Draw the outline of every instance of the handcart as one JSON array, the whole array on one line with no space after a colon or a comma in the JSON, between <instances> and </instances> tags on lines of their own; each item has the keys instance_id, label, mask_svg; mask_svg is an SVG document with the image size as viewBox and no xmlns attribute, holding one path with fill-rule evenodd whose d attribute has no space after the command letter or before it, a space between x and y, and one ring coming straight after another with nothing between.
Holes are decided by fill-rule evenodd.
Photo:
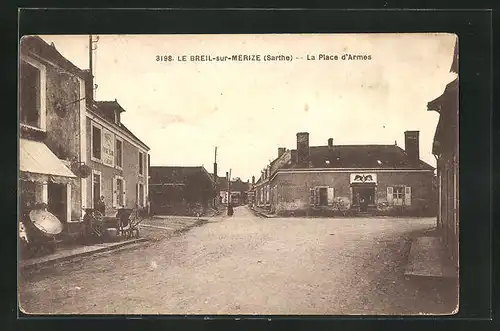
<instances>
[{"instance_id":1,"label":"handcart","mask_svg":"<svg viewBox=\"0 0 500 331\"><path fill-rule=\"evenodd\" d=\"M139 209L122 208L118 210L116 217L119 221L119 226L118 230L119 234L127 239L134 238L139 238L139 227L140 223L144 221L147 218Z\"/></svg>"}]
</instances>

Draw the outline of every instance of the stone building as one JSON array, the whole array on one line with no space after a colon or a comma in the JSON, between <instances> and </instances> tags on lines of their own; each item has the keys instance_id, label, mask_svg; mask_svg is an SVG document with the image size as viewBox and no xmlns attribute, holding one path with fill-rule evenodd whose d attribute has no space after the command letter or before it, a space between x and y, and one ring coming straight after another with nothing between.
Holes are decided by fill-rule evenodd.
<instances>
[{"instance_id":1,"label":"stone building","mask_svg":"<svg viewBox=\"0 0 500 331\"><path fill-rule=\"evenodd\" d=\"M22 38L20 45L19 77L20 89L19 118L20 122L19 191L21 209L40 203L47 203L47 208L64 224L81 221L82 215L81 205L84 198L83 189L86 179L77 176L81 165L86 161L84 157L85 137L81 133L86 121L85 86L85 73L62 56L53 45L48 44L37 36L27 36Z\"/></svg>"},{"instance_id":2,"label":"stone building","mask_svg":"<svg viewBox=\"0 0 500 331\"><path fill-rule=\"evenodd\" d=\"M437 170L439 191L438 196L439 205L438 210L438 227L441 231L444 243L452 260L458 265L459 212L459 111L459 78L458 77L447 85L442 95L428 103L428 111L435 111L439 113L439 118L435 133L432 150L437 159ZM453 61L450 71L458 74L458 44L456 44Z\"/></svg>"},{"instance_id":3,"label":"stone building","mask_svg":"<svg viewBox=\"0 0 500 331\"><path fill-rule=\"evenodd\" d=\"M150 166L150 185L151 211L153 214L170 215L201 215L206 213L208 209L212 206L215 195L213 176L207 172L203 166Z\"/></svg>"},{"instance_id":4,"label":"stone building","mask_svg":"<svg viewBox=\"0 0 500 331\"><path fill-rule=\"evenodd\" d=\"M89 103L87 107L85 133L87 143L84 156L92 170L92 174L86 183L86 195L85 206L93 207L100 196L105 196L106 214L115 215L118 208L132 208L145 209L147 202L148 196L148 177L149 147L134 135L121 121L121 114L125 111L117 101L95 101L88 97Z\"/></svg>"},{"instance_id":5,"label":"stone building","mask_svg":"<svg viewBox=\"0 0 500 331\"><path fill-rule=\"evenodd\" d=\"M260 177L253 187L256 205L281 215L331 215L351 213L397 215L435 215L435 204L436 198L433 186L434 168L420 159L419 152L419 131L405 131L405 150L396 145L334 145L331 137L325 146L309 146L309 133L305 132L297 133L297 149L278 148L278 156L262 172Z\"/></svg>"},{"instance_id":6,"label":"stone building","mask_svg":"<svg viewBox=\"0 0 500 331\"><path fill-rule=\"evenodd\" d=\"M93 97L93 83L88 71L81 70L59 53L54 45L50 45L37 36L22 37L20 48L20 165L19 169L21 205L45 202L49 210L65 224L65 229L74 227L79 230L85 209L94 207L96 199L101 195L105 196L106 214L114 216L117 209L123 207L132 208L145 206L147 198L148 184L148 156L149 148L134 135L121 121L120 117L124 110L116 101L95 101Z\"/></svg>"}]
</instances>

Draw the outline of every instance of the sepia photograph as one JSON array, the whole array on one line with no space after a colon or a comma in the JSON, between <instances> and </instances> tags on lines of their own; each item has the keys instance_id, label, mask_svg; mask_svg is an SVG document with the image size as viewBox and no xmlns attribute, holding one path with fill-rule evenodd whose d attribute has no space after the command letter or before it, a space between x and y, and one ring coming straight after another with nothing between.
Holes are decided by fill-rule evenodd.
<instances>
[{"instance_id":1,"label":"sepia photograph","mask_svg":"<svg viewBox=\"0 0 500 331\"><path fill-rule=\"evenodd\" d=\"M459 38L453 33L367 33L357 34L165 34L24 35L19 41L18 307L25 315L373 315L378 316L453 315L459 313L459 64Z\"/></svg>"}]
</instances>

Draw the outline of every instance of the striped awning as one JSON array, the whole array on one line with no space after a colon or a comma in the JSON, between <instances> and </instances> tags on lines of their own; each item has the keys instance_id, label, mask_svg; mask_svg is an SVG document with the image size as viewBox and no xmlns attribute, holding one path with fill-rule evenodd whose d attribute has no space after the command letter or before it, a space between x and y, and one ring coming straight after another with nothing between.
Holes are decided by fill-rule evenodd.
<instances>
[{"instance_id":1,"label":"striped awning","mask_svg":"<svg viewBox=\"0 0 500 331\"><path fill-rule=\"evenodd\" d=\"M30 181L43 182L48 181L61 183L70 181L76 177L71 170L66 167L62 161L54 154L50 150L44 143L25 139L20 139L20 162L19 166L20 174L20 179Z\"/></svg>"}]
</instances>

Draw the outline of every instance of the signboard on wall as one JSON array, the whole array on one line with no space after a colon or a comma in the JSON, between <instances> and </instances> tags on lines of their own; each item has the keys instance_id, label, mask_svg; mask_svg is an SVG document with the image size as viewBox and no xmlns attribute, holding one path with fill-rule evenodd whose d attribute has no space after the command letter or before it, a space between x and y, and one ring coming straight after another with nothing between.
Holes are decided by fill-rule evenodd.
<instances>
[{"instance_id":1,"label":"signboard on wall","mask_svg":"<svg viewBox=\"0 0 500 331\"><path fill-rule=\"evenodd\" d=\"M105 165L113 167L115 158L114 157L114 135L108 130L104 128L102 130L102 160Z\"/></svg>"},{"instance_id":2,"label":"signboard on wall","mask_svg":"<svg viewBox=\"0 0 500 331\"><path fill-rule=\"evenodd\" d=\"M356 183L369 183L376 184L377 182L377 174L373 173L351 173L350 176L350 182L351 184Z\"/></svg>"}]
</instances>

